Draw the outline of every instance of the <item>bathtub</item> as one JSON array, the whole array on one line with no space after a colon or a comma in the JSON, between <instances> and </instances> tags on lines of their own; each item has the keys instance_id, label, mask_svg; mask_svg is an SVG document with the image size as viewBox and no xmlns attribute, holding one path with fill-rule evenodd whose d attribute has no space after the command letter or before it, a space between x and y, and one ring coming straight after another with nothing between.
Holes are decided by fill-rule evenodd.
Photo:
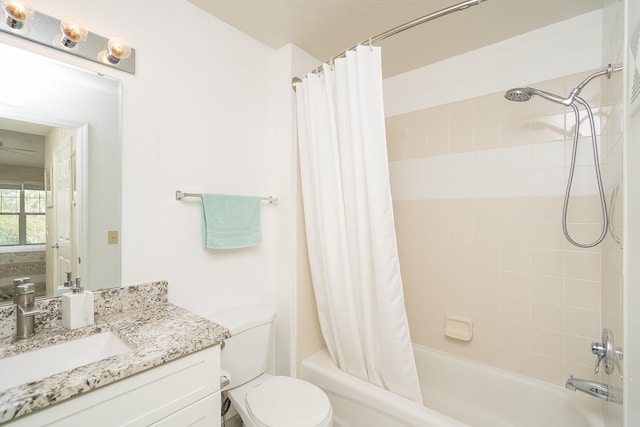
<instances>
[{"instance_id":1,"label":"bathtub","mask_svg":"<svg viewBox=\"0 0 640 427\"><path fill-rule=\"evenodd\" d=\"M326 350L320 352L304 360L301 366L301 377L323 389L330 399L333 409L335 427L447 426L502 427L603 427L600 402L594 398L557 386L457 357L419 345L413 345L422 391L424 406L408 400L344 373L335 367Z\"/></svg>"}]
</instances>

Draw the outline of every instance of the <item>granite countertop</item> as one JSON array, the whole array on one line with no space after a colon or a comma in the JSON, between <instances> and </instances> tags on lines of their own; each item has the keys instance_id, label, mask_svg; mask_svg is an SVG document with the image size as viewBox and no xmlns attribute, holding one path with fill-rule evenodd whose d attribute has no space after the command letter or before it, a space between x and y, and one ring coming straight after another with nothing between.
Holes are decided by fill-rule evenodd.
<instances>
[{"instance_id":1,"label":"granite countertop","mask_svg":"<svg viewBox=\"0 0 640 427\"><path fill-rule=\"evenodd\" d=\"M82 394L219 343L231 335L226 328L177 306L166 302L166 292L163 298L144 309L136 308L134 303L124 307L118 306L118 310L101 309L100 304L113 307L117 297L113 296L96 300L96 312L94 325L72 330L57 326L41 329L34 337L19 340L12 336L0 340L0 359L103 332L111 331L133 349L129 352L117 355L36 381L0 391L0 424Z\"/></svg>"}]
</instances>

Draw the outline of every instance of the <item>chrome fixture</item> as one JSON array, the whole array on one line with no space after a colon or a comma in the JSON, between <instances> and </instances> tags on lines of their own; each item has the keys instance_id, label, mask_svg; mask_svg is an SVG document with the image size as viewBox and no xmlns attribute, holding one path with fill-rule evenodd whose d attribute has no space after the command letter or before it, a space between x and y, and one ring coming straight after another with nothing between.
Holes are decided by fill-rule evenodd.
<instances>
[{"instance_id":1,"label":"chrome fixture","mask_svg":"<svg viewBox=\"0 0 640 427\"><path fill-rule=\"evenodd\" d=\"M25 0L2 0L2 8L6 18L0 20L0 31L16 36L120 70L135 74L135 50L129 47L129 43L122 39L117 37L109 39L87 30L86 26L77 20L69 18L60 20L37 11Z\"/></svg>"},{"instance_id":2,"label":"chrome fixture","mask_svg":"<svg viewBox=\"0 0 640 427\"><path fill-rule=\"evenodd\" d=\"M623 399L622 391L617 388L593 381L575 378L571 374L569 378L566 382L565 387L570 390L575 391L579 391L602 400L622 405Z\"/></svg>"},{"instance_id":3,"label":"chrome fixture","mask_svg":"<svg viewBox=\"0 0 640 427\"><path fill-rule=\"evenodd\" d=\"M570 92L569 96L565 98L554 94L530 87L509 89L504 96L508 101L522 102L529 101L534 95L539 96L547 100L573 108L576 123L573 141L573 149L570 170L564 199L562 221L563 232L568 241L575 246L583 248L588 248L596 246L604 240L609 226L609 220L600 169L594 118L591 108L585 100L578 96L583 88L593 79L600 76L606 76L610 78L612 73L621 71L623 67L613 67L610 63L607 68L594 73L589 76ZM576 160L578 144L580 119L580 113L576 103L583 106L588 115L591 129L592 146L594 158L594 164L600 199L603 222L601 234L595 241L588 243L578 243L570 235L567 228L567 213Z\"/></svg>"},{"instance_id":4,"label":"chrome fixture","mask_svg":"<svg viewBox=\"0 0 640 427\"><path fill-rule=\"evenodd\" d=\"M615 346L612 333L609 329L605 328L602 334L602 343L592 342L592 352L597 358L594 370L596 374L599 373L601 363L604 362L605 373L609 375L613 373L616 366L622 376L620 361L623 357L623 353L621 348Z\"/></svg>"},{"instance_id":5,"label":"chrome fixture","mask_svg":"<svg viewBox=\"0 0 640 427\"><path fill-rule=\"evenodd\" d=\"M16 316L16 338L27 338L33 336L35 332L34 325L35 315L41 311L35 307L35 294L34 289L35 285L32 283L26 283L16 286L15 290L17 291Z\"/></svg>"},{"instance_id":6,"label":"chrome fixture","mask_svg":"<svg viewBox=\"0 0 640 427\"><path fill-rule=\"evenodd\" d=\"M116 37L109 40L107 46L107 50L103 51L99 53L98 57L100 61L106 64L118 64L122 60L128 58L131 54L132 50L127 41L121 38Z\"/></svg>"},{"instance_id":7,"label":"chrome fixture","mask_svg":"<svg viewBox=\"0 0 640 427\"><path fill-rule=\"evenodd\" d=\"M386 31L361 42L347 50L348 51L356 49L360 45L371 45L376 42L380 41L424 23L447 15L456 12L464 10L472 6L478 5L487 0L466 0L461 2L421 17ZM344 51L324 62L327 63L332 63L336 59L341 58L346 56L346 52ZM291 82L293 91L296 91L296 85L302 81L299 77L294 77ZM322 65L311 71L311 73L320 73L322 70Z\"/></svg>"},{"instance_id":8,"label":"chrome fixture","mask_svg":"<svg viewBox=\"0 0 640 427\"><path fill-rule=\"evenodd\" d=\"M5 22L8 27L13 30L20 30L24 28L26 23L27 23L34 17L35 10L29 2L25 0L4 0L2 3L2 8L5 14Z\"/></svg>"},{"instance_id":9,"label":"chrome fixture","mask_svg":"<svg viewBox=\"0 0 640 427\"><path fill-rule=\"evenodd\" d=\"M66 18L61 21L60 28L61 33L58 38L63 47L71 49L75 47L78 42L82 42L86 40L88 36L88 30L84 24L72 18Z\"/></svg>"},{"instance_id":10,"label":"chrome fixture","mask_svg":"<svg viewBox=\"0 0 640 427\"><path fill-rule=\"evenodd\" d=\"M13 279L13 293L12 295L13 299L13 303L17 304L18 299L17 286L27 283L31 281L31 277L22 277L24 278L19 278Z\"/></svg>"},{"instance_id":11,"label":"chrome fixture","mask_svg":"<svg viewBox=\"0 0 640 427\"><path fill-rule=\"evenodd\" d=\"M65 272L66 278L66 279L63 284L64 287L69 288L73 287L74 281L73 283L72 277L72 273L70 272Z\"/></svg>"}]
</instances>

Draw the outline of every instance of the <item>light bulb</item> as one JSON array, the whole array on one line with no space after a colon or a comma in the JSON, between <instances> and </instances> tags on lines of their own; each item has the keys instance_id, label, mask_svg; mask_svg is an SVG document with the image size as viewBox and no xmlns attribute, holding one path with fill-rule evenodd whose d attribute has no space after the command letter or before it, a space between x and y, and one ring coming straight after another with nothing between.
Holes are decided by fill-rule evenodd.
<instances>
[{"instance_id":1,"label":"light bulb","mask_svg":"<svg viewBox=\"0 0 640 427\"><path fill-rule=\"evenodd\" d=\"M108 50L101 51L98 55L98 60L106 64L117 64L121 60L128 58L131 54L131 49L128 42L121 38L116 37L109 39L107 49Z\"/></svg>"},{"instance_id":2,"label":"light bulb","mask_svg":"<svg viewBox=\"0 0 640 427\"><path fill-rule=\"evenodd\" d=\"M86 40L88 35L88 31L84 24L72 18L66 18L61 21L60 25L61 35L60 42L63 46L67 48L71 48L75 47L78 42Z\"/></svg>"},{"instance_id":3,"label":"light bulb","mask_svg":"<svg viewBox=\"0 0 640 427\"><path fill-rule=\"evenodd\" d=\"M10 28L18 30L23 28L25 23L32 18L35 13L35 10L28 0L3 0L2 5L6 18L5 22Z\"/></svg>"},{"instance_id":4,"label":"light bulb","mask_svg":"<svg viewBox=\"0 0 640 427\"><path fill-rule=\"evenodd\" d=\"M131 53L131 49L128 42L121 38L116 37L112 38L108 41L108 49L107 60L114 64L118 63L120 60L125 59L129 57Z\"/></svg>"}]
</instances>

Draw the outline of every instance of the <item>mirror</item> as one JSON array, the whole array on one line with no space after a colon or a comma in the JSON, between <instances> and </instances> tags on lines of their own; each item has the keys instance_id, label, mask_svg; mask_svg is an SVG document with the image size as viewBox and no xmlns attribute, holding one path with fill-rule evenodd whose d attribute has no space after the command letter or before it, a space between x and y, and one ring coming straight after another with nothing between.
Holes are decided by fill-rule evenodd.
<instances>
[{"instance_id":1,"label":"mirror","mask_svg":"<svg viewBox=\"0 0 640 427\"><path fill-rule=\"evenodd\" d=\"M65 271L71 271L74 278L79 276L85 289L100 289L121 286L120 238L121 216L121 81L80 69L10 46L0 45L0 57L4 66L0 68L0 199L0 220L17 222L18 233L3 236L0 228L0 303L10 303L11 299L3 298L3 290L11 289L14 277L30 277L47 297L59 295L64 289Z\"/></svg>"}]
</instances>

